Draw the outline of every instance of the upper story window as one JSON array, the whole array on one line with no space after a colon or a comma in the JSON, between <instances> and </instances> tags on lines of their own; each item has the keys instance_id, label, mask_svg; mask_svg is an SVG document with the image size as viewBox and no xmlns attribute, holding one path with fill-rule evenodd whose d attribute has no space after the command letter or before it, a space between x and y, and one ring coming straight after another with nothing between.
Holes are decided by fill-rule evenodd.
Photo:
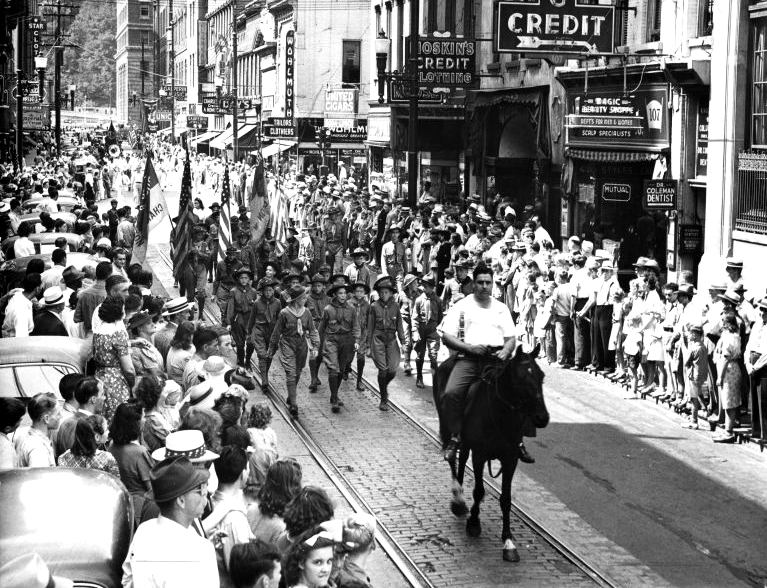
<instances>
[{"instance_id":1,"label":"upper story window","mask_svg":"<svg viewBox=\"0 0 767 588\"><path fill-rule=\"evenodd\" d=\"M353 84L358 85L360 82L360 65L361 41L348 41L344 40L342 44L342 84Z\"/></svg>"},{"instance_id":2,"label":"upper story window","mask_svg":"<svg viewBox=\"0 0 767 588\"><path fill-rule=\"evenodd\" d=\"M752 54L751 73L751 145L767 148L767 17L751 19Z\"/></svg>"},{"instance_id":3,"label":"upper story window","mask_svg":"<svg viewBox=\"0 0 767 588\"><path fill-rule=\"evenodd\" d=\"M647 4L647 42L655 42L660 40L661 19L662 5L662 0L649 0Z\"/></svg>"},{"instance_id":4,"label":"upper story window","mask_svg":"<svg viewBox=\"0 0 767 588\"><path fill-rule=\"evenodd\" d=\"M143 18L148 18L150 15L150 6L147 4L141 4L140 7L140 17Z\"/></svg>"}]
</instances>

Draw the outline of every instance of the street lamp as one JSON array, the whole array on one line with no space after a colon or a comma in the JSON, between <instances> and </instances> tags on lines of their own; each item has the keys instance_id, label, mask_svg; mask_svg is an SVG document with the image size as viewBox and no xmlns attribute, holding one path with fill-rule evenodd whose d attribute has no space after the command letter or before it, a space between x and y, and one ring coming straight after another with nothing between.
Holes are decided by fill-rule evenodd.
<instances>
[{"instance_id":1,"label":"street lamp","mask_svg":"<svg viewBox=\"0 0 767 588\"><path fill-rule=\"evenodd\" d=\"M386 71L386 67L390 50L391 42L387 37L385 32L381 28L375 41L376 62L378 78L378 104L384 104L384 90L387 77Z\"/></svg>"},{"instance_id":2,"label":"street lamp","mask_svg":"<svg viewBox=\"0 0 767 588\"><path fill-rule=\"evenodd\" d=\"M43 56L35 56L34 60L35 62L35 67L38 73L38 84L39 88L38 92L39 94L38 101L42 103L44 99L44 89L45 73L47 66L47 57Z\"/></svg>"}]
</instances>

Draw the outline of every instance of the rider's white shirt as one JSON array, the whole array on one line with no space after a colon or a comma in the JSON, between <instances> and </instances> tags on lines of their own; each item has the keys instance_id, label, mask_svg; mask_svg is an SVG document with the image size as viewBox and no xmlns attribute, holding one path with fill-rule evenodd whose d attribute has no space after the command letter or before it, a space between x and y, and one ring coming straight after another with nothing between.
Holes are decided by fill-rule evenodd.
<instances>
[{"instance_id":1,"label":"rider's white shirt","mask_svg":"<svg viewBox=\"0 0 767 588\"><path fill-rule=\"evenodd\" d=\"M463 339L465 343L474 345L503 346L505 339L514 336L516 332L516 328L510 312L507 306L501 302L492 298L488 308L483 308L478 305L473 295L471 295L454 304L450 309L443 321L441 328L442 332L459 338L460 320L461 312L464 316L464 334Z\"/></svg>"}]
</instances>

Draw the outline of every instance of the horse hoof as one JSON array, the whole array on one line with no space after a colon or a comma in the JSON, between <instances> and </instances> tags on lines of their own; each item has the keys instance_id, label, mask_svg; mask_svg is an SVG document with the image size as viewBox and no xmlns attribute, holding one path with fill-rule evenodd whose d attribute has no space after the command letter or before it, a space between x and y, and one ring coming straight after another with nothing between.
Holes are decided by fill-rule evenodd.
<instances>
[{"instance_id":1,"label":"horse hoof","mask_svg":"<svg viewBox=\"0 0 767 588\"><path fill-rule=\"evenodd\" d=\"M452 501L450 506L452 514L457 517L461 517L466 515L468 513L468 509L465 502L456 501Z\"/></svg>"},{"instance_id":2,"label":"horse hoof","mask_svg":"<svg viewBox=\"0 0 767 588\"><path fill-rule=\"evenodd\" d=\"M479 537L481 534L481 524L478 519L472 519L470 518L467 522L466 526L466 530L467 534L471 537Z\"/></svg>"},{"instance_id":3,"label":"horse hoof","mask_svg":"<svg viewBox=\"0 0 767 588\"><path fill-rule=\"evenodd\" d=\"M503 549L503 560L509 562L520 562L520 557L516 548L511 549Z\"/></svg>"}]
</instances>

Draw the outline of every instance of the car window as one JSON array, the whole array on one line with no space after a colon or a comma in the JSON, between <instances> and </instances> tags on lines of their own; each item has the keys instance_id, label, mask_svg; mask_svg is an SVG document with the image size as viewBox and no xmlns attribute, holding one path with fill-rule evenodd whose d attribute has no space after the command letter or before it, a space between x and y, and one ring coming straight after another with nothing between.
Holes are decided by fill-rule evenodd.
<instances>
[{"instance_id":1,"label":"car window","mask_svg":"<svg viewBox=\"0 0 767 588\"><path fill-rule=\"evenodd\" d=\"M41 392L52 392L58 396L59 382L64 375L70 373L76 373L76 368L63 364L45 364L43 365L27 365L3 366L0 370L0 396L7 397L31 397Z\"/></svg>"}]
</instances>

